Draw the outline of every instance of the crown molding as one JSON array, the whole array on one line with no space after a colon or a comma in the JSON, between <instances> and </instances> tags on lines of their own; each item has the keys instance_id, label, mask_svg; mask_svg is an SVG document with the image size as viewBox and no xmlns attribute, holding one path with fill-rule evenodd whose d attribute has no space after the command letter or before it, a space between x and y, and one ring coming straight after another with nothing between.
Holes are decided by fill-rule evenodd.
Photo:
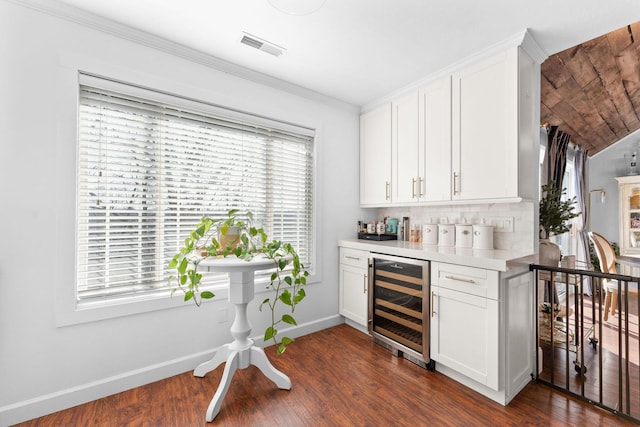
<instances>
[{"instance_id":1,"label":"crown molding","mask_svg":"<svg viewBox=\"0 0 640 427\"><path fill-rule=\"evenodd\" d=\"M410 84L398 89L383 97L372 101L362 106L361 112L367 112L402 95L418 89L438 79L454 73L484 59L514 47L521 46L534 62L540 64L548 57L526 29L505 39L478 51L454 63Z\"/></svg>"},{"instance_id":2,"label":"crown molding","mask_svg":"<svg viewBox=\"0 0 640 427\"><path fill-rule=\"evenodd\" d=\"M126 40L191 61L228 74L299 96L335 106L354 112L360 112L359 107L341 100L257 71L232 63L209 54L135 28L119 23L55 0L5 0L13 3L34 10Z\"/></svg>"},{"instance_id":3,"label":"crown molding","mask_svg":"<svg viewBox=\"0 0 640 427\"><path fill-rule=\"evenodd\" d=\"M523 37L520 45L534 62L539 65L543 63L549 56L549 55L537 42L532 35L528 29L523 32Z\"/></svg>"}]
</instances>

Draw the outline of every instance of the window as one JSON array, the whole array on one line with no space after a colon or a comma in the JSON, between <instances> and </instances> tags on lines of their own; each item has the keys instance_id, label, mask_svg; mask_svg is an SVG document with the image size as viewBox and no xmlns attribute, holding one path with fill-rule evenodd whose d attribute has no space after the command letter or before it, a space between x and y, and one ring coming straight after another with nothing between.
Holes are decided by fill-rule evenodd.
<instances>
[{"instance_id":1,"label":"window","mask_svg":"<svg viewBox=\"0 0 640 427\"><path fill-rule=\"evenodd\" d=\"M77 236L77 301L85 302L168 290L168 262L179 249L188 233L203 215L224 216L232 208L251 211L270 236L295 244L306 267L313 268L314 252L314 212L313 193L314 135L312 130L224 109L192 100L81 74L79 96L79 126ZM213 286L227 283L226 276L210 274L205 283Z\"/></svg>"}]
</instances>

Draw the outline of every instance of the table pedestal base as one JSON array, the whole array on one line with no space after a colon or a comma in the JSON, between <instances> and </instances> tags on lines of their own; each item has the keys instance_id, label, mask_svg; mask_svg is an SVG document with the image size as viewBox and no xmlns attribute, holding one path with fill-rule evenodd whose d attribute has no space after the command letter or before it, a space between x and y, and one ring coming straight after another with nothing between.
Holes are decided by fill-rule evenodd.
<instances>
[{"instance_id":1,"label":"table pedestal base","mask_svg":"<svg viewBox=\"0 0 640 427\"><path fill-rule=\"evenodd\" d=\"M239 350L231 348L234 344L226 344L218 350L213 358L209 361L203 363L194 369L194 375L198 377L203 377L209 372L215 369L221 364L226 362L224 370L219 386L210 403L206 413L206 421L211 422L219 412L223 400L229 388L233 375L237 369L244 369L251 365L256 366L265 376L276 384L279 389L291 390L291 381L286 375L274 368L268 359L262 348L253 345L248 348Z\"/></svg>"},{"instance_id":2,"label":"table pedestal base","mask_svg":"<svg viewBox=\"0 0 640 427\"><path fill-rule=\"evenodd\" d=\"M256 366L266 377L272 381L281 389L291 390L291 381L287 376L273 367L267 357L262 348L255 346L253 340L248 338L251 331L251 325L248 320L247 309L248 303L254 298L254 271L264 269L273 266L273 261L268 259L260 262L234 261L231 265L218 263L208 266L210 270L229 271L230 279L229 300L235 307L235 318L230 330L234 341L219 348L212 359L197 366L193 374L198 377L203 377L209 372L226 362L223 374L218 388L211 401L206 414L206 421L211 422L219 412L223 400L228 390L233 376L236 370L246 368L252 365Z\"/></svg>"}]
</instances>

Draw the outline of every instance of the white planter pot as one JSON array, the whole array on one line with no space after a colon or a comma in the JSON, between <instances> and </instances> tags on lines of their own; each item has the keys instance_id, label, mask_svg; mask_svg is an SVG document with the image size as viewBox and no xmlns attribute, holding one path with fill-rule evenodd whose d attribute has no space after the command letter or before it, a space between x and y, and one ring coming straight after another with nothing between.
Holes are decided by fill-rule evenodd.
<instances>
[{"instance_id":1,"label":"white planter pot","mask_svg":"<svg viewBox=\"0 0 640 427\"><path fill-rule=\"evenodd\" d=\"M559 246L547 239L540 239L539 244L539 264L549 266L558 267L560 262L561 256L561 252Z\"/></svg>"},{"instance_id":2,"label":"white planter pot","mask_svg":"<svg viewBox=\"0 0 640 427\"><path fill-rule=\"evenodd\" d=\"M229 246L232 248L236 247L240 240L240 231L239 227L229 227L227 231L224 235L220 233L219 236L219 242L222 248Z\"/></svg>"}]
</instances>

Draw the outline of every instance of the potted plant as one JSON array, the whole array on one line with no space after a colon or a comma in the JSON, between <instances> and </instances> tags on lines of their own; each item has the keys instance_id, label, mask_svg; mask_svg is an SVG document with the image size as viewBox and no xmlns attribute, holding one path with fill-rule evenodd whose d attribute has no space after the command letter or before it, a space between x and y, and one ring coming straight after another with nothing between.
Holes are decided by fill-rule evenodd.
<instances>
[{"instance_id":1,"label":"potted plant","mask_svg":"<svg viewBox=\"0 0 640 427\"><path fill-rule=\"evenodd\" d=\"M557 317L560 312L560 306L557 304L553 304L553 305L548 302L543 302L540 306L540 310L543 314L544 318L546 324L549 324L551 317L552 312L553 310L554 318Z\"/></svg>"},{"instance_id":2,"label":"potted plant","mask_svg":"<svg viewBox=\"0 0 640 427\"><path fill-rule=\"evenodd\" d=\"M282 323L293 325L297 324L292 315L296 307L306 296L303 286L309 273L301 262L298 253L291 244L277 240L270 241L264 229L253 227L253 214L249 211L242 216L247 220L238 219L238 209L229 210L226 218L216 219L205 215L185 240L184 245L169 263L169 267L178 273L169 277L170 283L175 283L174 291L183 291L185 301L192 301L199 307L203 300L210 299L216 296L209 290L200 290L202 275L198 270L200 263L207 258L234 256L242 260L249 261L259 254L273 260L274 270L271 275L267 288L274 292L272 296L263 300L259 307L260 311L267 305L271 313L271 321L264 334L264 342L272 341L277 347L277 355L282 354L294 339L287 337L278 338L277 326ZM288 307L288 312L279 317L276 315L278 306Z\"/></svg>"},{"instance_id":3,"label":"potted plant","mask_svg":"<svg viewBox=\"0 0 640 427\"><path fill-rule=\"evenodd\" d=\"M575 197L568 200L561 200L567 190L564 188L560 190L556 188L553 181L541 187L542 193L539 209L539 263L543 265L558 266L561 256L559 247L548 239L552 236L562 234L570 230L571 226L566 222L581 214L574 211Z\"/></svg>"}]
</instances>

